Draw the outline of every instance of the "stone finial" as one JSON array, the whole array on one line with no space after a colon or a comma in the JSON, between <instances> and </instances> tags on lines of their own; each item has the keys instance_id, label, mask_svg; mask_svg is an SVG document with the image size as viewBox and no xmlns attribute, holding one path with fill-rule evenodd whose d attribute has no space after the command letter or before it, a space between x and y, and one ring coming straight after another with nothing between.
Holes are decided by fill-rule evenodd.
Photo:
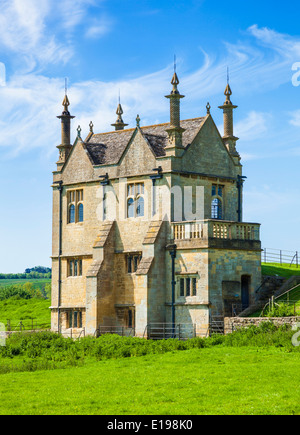
<instances>
[{"instance_id":1,"label":"stone finial","mask_svg":"<svg viewBox=\"0 0 300 435\"><path fill-rule=\"evenodd\" d=\"M77 129L77 137L81 139L81 134L82 130L80 124Z\"/></svg>"},{"instance_id":2,"label":"stone finial","mask_svg":"<svg viewBox=\"0 0 300 435\"><path fill-rule=\"evenodd\" d=\"M176 72L174 72L174 74L172 78L171 83L173 86L173 88L171 92L171 95L174 95L179 94L178 88L177 87L179 84L180 83Z\"/></svg>"},{"instance_id":3,"label":"stone finial","mask_svg":"<svg viewBox=\"0 0 300 435\"><path fill-rule=\"evenodd\" d=\"M140 123L141 119L140 119L139 115L137 115L136 122L136 127L139 128L140 128Z\"/></svg>"},{"instance_id":4,"label":"stone finial","mask_svg":"<svg viewBox=\"0 0 300 435\"><path fill-rule=\"evenodd\" d=\"M116 131L120 130L124 130L124 127L129 125L124 123L122 117L123 113L124 113L122 108L121 103L119 103L117 109L116 113L118 116L117 120L116 121L112 126L114 126Z\"/></svg>"},{"instance_id":5,"label":"stone finial","mask_svg":"<svg viewBox=\"0 0 300 435\"><path fill-rule=\"evenodd\" d=\"M62 104L64 108L64 110L62 114L65 115L70 115L69 110L70 103L67 95L65 95L64 99Z\"/></svg>"},{"instance_id":6,"label":"stone finial","mask_svg":"<svg viewBox=\"0 0 300 435\"><path fill-rule=\"evenodd\" d=\"M211 106L209 102L208 102L206 106L208 116L210 113Z\"/></svg>"},{"instance_id":7,"label":"stone finial","mask_svg":"<svg viewBox=\"0 0 300 435\"><path fill-rule=\"evenodd\" d=\"M240 164L240 156L236 149L236 143L239 139L234 136L234 131L233 112L238 106L232 104L231 99L232 92L231 88L229 84L229 78L225 90L224 95L226 96L226 100L222 106L218 107L223 110L224 126L224 130L223 141L234 160L236 165L239 166Z\"/></svg>"},{"instance_id":8,"label":"stone finial","mask_svg":"<svg viewBox=\"0 0 300 435\"><path fill-rule=\"evenodd\" d=\"M172 78L171 83L173 86L173 88L170 94L165 97L170 100L170 125L171 127L180 128L180 100L185 97L179 93L178 86L179 82L180 83L176 72L174 72L174 74Z\"/></svg>"},{"instance_id":9,"label":"stone finial","mask_svg":"<svg viewBox=\"0 0 300 435\"><path fill-rule=\"evenodd\" d=\"M231 99L230 98L232 94L232 91L230 87L229 83L228 83L225 90L224 95L226 96L226 100L224 104L225 105L232 105Z\"/></svg>"},{"instance_id":10,"label":"stone finial","mask_svg":"<svg viewBox=\"0 0 300 435\"><path fill-rule=\"evenodd\" d=\"M185 97L179 93L178 87L179 81L176 71L175 70L171 82L173 88L170 94L165 97L170 100L170 126L166 130L168 134L169 138L167 147L171 154L176 156L181 153L182 148L183 150L182 139L182 135L185 130L181 127L180 122L180 100Z\"/></svg>"},{"instance_id":11,"label":"stone finial","mask_svg":"<svg viewBox=\"0 0 300 435\"><path fill-rule=\"evenodd\" d=\"M121 104L119 102L116 113L118 115L118 119L122 119L121 116L121 114L122 116L124 112L123 111Z\"/></svg>"},{"instance_id":12,"label":"stone finial","mask_svg":"<svg viewBox=\"0 0 300 435\"><path fill-rule=\"evenodd\" d=\"M64 109L61 115L56 117L61 120L61 144L57 146L59 153L59 160L57 163L57 170L60 171L67 159L69 154L72 147L71 142L71 120L76 117L70 115L69 109L70 103L68 97L66 92L62 104Z\"/></svg>"},{"instance_id":13,"label":"stone finial","mask_svg":"<svg viewBox=\"0 0 300 435\"><path fill-rule=\"evenodd\" d=\"M93 129L94 125L92 121L91 121L89 125L90 129L90 132L93 133L94 133Z\"/></svg>"}]
</instances>

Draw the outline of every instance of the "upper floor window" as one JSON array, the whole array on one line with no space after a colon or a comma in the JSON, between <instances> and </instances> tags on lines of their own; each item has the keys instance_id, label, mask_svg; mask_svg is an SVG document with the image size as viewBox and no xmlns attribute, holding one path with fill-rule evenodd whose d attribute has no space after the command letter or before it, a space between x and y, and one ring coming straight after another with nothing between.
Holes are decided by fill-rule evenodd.
<instances>
[{"instance_id":1,"label":"upper floor window","mask_svg":"<svg viewBox=\"0 0 300 435\"><path fill-rule=\"evenodd\" d=\"M80 203L78 207L78 220L79 222L83 222L84 218L84 207L82 203Z\"/></svg>"},{"instance_id":2,"label":"upper floor window","mask_svg":"<svg viewBox=\"0 0 300 435\"><path fill-rule=\"evenodd\" d=\"M74 223L75 221L75 205L71 204L69 207L69 223Z\"/></svg>"},{"instance_id":3,"label":"upper floor window","mask_svg":"<svg viewBox=\"0 0 300 435\"><path fill-rule=\"evenodd\" d=\"M144 216L144 198L141 196L139 196L137 200L137 214L136 212L137 217L141 217Z\"/></svg>"},{"instance_id":4,"label":"upper floor window","mask_svg":"<svg viewBox=\"0 0 300 435\"><path fill-rule=\"evenodd\" d=\"M223 215L222 210L222 202L220 199L216 198L215 197L212 201L211 214L211 218L214 219L222 220Z\"/></svg>"},{"instance_id":5,"label":"upper floor window","mask_svg":"<svg viewBox=\"0 0 300 435\"><path fill-rule=\"evenodd\" d=\"M144 183L132 183L127 185L127 218L143 217L145 213L144 189Z\"/></svg>"},{"instance_id":6,"label":"upper floor window","mask_svg":"<svg viewBox=\"0 0 300 435\"><path fill-rule=\"evenodd\" d=\"M223 206L224 190L224 186L217 185L213 185L212 188L212 193L211 214L211 218L214 219L222 220L223 218Z\"/></svg>"},{"instance_id":7,"label":"upper floor window","mask_svg":"<svg viewBox=\"0 0 300 435\"><path fill-rule=\"evenodd\" d=\"M127 217L129 218L133 218L134 216L134 200L133 198L129 198L127 201Z\"/></svg>"},{"instance_id":8,"label":"upper floor window","mask_svg":"<svg viewBox=\"0 0 300 435\"><path fill-rule=\"evenodd\" d=\"M73 277L82 276L82 259L77 259L76 258L68 260L68 269L67 273L68 277Z\"/></svg>"},{"instance_id":9,"label":"upper floor window","mask_svg":"<svg viewBox=\"0 0 300 435\"><path fill-rule=\"evenodd\" d=\"M68 192L68 221L69 225L70 223L83 222L84 220L84 212L83 195L83 191L82 189L80 190L73 190Z\"/></svg>"}]
</instances>

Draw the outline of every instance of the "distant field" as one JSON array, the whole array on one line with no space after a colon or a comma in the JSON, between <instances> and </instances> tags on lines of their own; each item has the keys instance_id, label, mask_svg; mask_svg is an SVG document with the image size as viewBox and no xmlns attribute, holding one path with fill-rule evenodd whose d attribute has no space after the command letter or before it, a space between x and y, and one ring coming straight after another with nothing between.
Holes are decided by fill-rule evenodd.
<instances>
[{"instance_id":1,"label":"distant field","mask_svg":"<svg viewBox=\"0 0 300 435\"><path fill-rule=\"evenodd\" d=\"M12 285L16 285L20 284L21 285L27 283L33 283L36 287L40 287L41 285L51 283L51 279L44 279L46 278L36 279L33 278L29 279L0 279L0 287L3 287Z\"/></svg>"}]
</instances>

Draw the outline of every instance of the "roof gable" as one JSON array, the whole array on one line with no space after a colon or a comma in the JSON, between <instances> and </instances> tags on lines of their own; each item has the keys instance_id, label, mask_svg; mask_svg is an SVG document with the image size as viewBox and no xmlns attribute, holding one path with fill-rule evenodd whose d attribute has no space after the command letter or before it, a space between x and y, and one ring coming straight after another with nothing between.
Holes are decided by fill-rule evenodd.
<instances>
[{"instance_id":1,"label":"roof gable","mask_svg":"<svg viewBox=\"0 0 300 435\"><path fill-rule=\"evenodd\" d=\"M119 175L124 176L133 175L137 175L141 174L146 173L152 170L155 164L156 157L154 152L147 139L144 135L140 129L136 129L134 133L119 162Z\"/></svg>"},{"instance_id":2,"label":"roof gable","mask_svg":"<svg viewBox=\"0 0 300 435\"><path fill-rule=\"evenodd\" d=\"M88 180L92 179L94 175L94 170L93 165L82 141L77 139L74 144L66 162L63 168L63 179L65 184L70 184L79 183Z\"/></svg>"},{"instance_id":3,"label":"roof gable","mask_svg":"<svg viewBox=\"0 0 300 435\"><path fill-rule=\"evenodd\" d=\"M108 133L94 134L86 141L85 146L87 151L90 156L91 160L95 166L102 165L117 165L120 161L132 138L136 130L137 129L128 129L126 130L116 131ZM141 127L140 130L150 147L155 157L162 157L166 155L165 151L168 141L168 135L166 130L169 126L169 123L165 123L151 126ZM183 134L183 146L186 147L191 143L201 127L205 119L206 118L194 118L196 119L185 120L181 121L181 126L186 130Z\"/></svg>"},{"instance_id":4,"label":"roof gable","mask_svg":"<svg viewBox=\"0 0 300 435\"><path fill-rule=\"evenodd\" d=\"M191 166L196 171L200 173L215 174L233 177L235 176L235 164L223 141L218 129L215 124L212 117L210 115L205 118L205 120L191 144L187 147L182 159L182 170L190 170Z\"/></svg>"}]
</instances>

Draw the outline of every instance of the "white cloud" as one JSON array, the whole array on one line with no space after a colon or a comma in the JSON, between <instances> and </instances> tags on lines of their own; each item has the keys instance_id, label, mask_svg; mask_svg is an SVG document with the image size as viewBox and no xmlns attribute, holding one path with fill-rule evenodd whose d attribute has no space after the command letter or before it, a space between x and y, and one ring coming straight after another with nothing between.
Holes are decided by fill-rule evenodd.
<instances>
[{"instance_id":1,"label":"white cloud","mask_svg":"<svg viewBox=\"0 0 300 435\"><path fill-rule=\"evenodd\" d=\"M51 0L3 0L0 13L0 46L10 54L14 56L14 59L18 58L22 70L32 71L39 65L64 61L68 61L72 55L72 49L57 42L56 37L47 31L46 20L51 11L52 4Z\"/></svg>"},{"instance_id":2,"label":"white cloud","mask_svg":"<svg viewBox=\"0 0 300 435\"><path fill-rule=\"evenodd\" d=\"M245 118L235 123L234 128L234 134L244 141L254 140L262 137L269 130L268 127L271 119L271 115L267 113L259 112L255 111L251 111ZM218 128L221 133L223 133L223 125L219 125ZM252 155L249 154L245 154L249 160Z\"/></svg>"},{"instance_id":3,"label":"white cloud","mask_svg":"<svg viewBox=\"0 0 300 435\"><path fill-rule=\"evenodd\" d=\"M253 94L255 92L263 92L277 88L282 84L287 83L292 81L292 65L300 59L300 38L280 33L268 28L259 28L256 24L247 29L245 40L239 41L232 43L224 42L225 50L222 46L222 54L219 56L207 54L202 47L198 47L204 57L202 67L182 80L182 84L188 89L192 89L192 98L202 98L219 94L224 91L225 85L227 66L230 70L230 80L234 94L233 97L238 93L241 95Z\"/></svg>"},{"instance_id":4,"label":"white cloud","mask_svg":"<svg viewBox=\"0 0 300 435\"><path fill-rule=\"evenodd\" d=\"M69 30L73 29L81 23L86 18L87 12L89 6L95 6L96 4L95 0L60 0L57 5L57 10L55 6L56 16L60 16L61 21L64 28ZM98 0L98 3L101 2L101 0ZM55 4L56 7L56 1Z\"/></svg>"},{"instance_id":5,"label":"white cloud","mask_svg":"<svg viewBox=\"0 0 300 435\"><path fill-rule=\"evenodd\" d=\"M290 121L288 122L292 125L298 127L300 127L300 110L298 110L292 113L290 113L291 117Z\"/></svg>"},{"instance_id":6,"label":"white cloud","mask_svg":"<svg viewBox=\"0 0 300 435\"><path fill-rule=\"evenodd\" d=\"M270 119L270 115L266 113L252 111L248 114L247 118L243 120L236 123L235 128L235 132L237 136L246 140L249 139L253 140L262 137L268 130L268 123Z\"/></svg>"},{"instance_id":7,"label":"white cloud","mask_svg":"<svg viewBox=\"0 0 300 435\"><path fill-rule=\"evenodd\" d=\"M80 24L89 25L89 20L85 24L84 21L87 16L88 8L92 6L99 6L99 1L91 0L50 0L2 0L0 14L0 47L15 60L19 60L18 68L24 72L40 71L49 64L65 64L73 57L75 50L72 38L73 33L76 27ZM111 23L108 19L105 21L99 18L97 25L93 26L91 32L100 36L107 32Z\"/></svg>"},{"instance_id":8,"label":"white cloud","mask_svg":"<svg viewBox=\"0 0 300 435\"><path fill-rule=\"evenodd\" d=\"M91 20L85 34L86 37L89 38L93 39L101 37L110 32L110 31L112 27L112 20L106 17L102 17L99 19Z\"/></svg>"},{"instance_id":9,"label":"white cloud","mask_svg":"<svg viewBox=\"0 0 300 435\"><path fill-rule=\"evenodd\" d=\"M187 97L184 102L189 108L188 116L202 116L207 98L219 94L222 99L225 84L226 66L231 65L234 86L245 92L252 92L251 83L256 83L261 92L271 86L279 86L286 77L286 72L293 53L297 52L298 42L297 38L287 37L267 29L259 29L255 26L248 30L253 37L253 47L241 43L226 45L228 53L219 59L205 53L202 68L183 77L179 88ZM171 89L170 80L172 73L172 64L167 67L154 73L125 81L121 80L113 82L90 81L74 83L69 91L72 115L76 115L74 129L80 123L84 132L88 132L89 121L93 120L96 131L109 131L116 117L115 113L118 101L118 92L121 88L121 100L124 111L124 121L134 127L136 115L140 115L143 126L158 121L167 122L169 115L168 101L164 97ZM63 96L63 80L59 78L55 80L39 74L28 74L26 75L16 75L9 80L6 88L0 88L0 96L3 103L0 108L0 119L5 121L5 126L2 122L2 139L0 145L11 152L10 143L14 143L14 153L18 154L34 147L46 149L53 152L53 143L59 142L59 127L55 117L61 112L60 101ZM258 139L270 131L271 114L251 110L245 118L235 124L235 134L244 140ZM39 45L43 40L43 26L38 23L31 43ZM40 56L51 57L56 48L55 38L51 44L48 40L47 50L41 50ZM246 159L253 159L260 152L249 150L242 151ZM52 0L40 0L43 5L40 14L41 21L47 14L47 2ZM270 82L265 86L271 66L278 72L277 80L272 76ZM257 46L257 40L261 44L268 45L267 53ZM82 15L78 12L77 19L73 18L72 25L76 25ZM80 7L91 2L77 2L78 10L83 12ZM11 126L18 125L22 135L16 133ZM203 100L203 110L199 113L199 100ZM30 0L32 6L37 6L36 0ZM59 54L63 55L63 47L62 46ZM299 122L296 116L293 122ZM271 43L275 38L274 47ZM33 22L39 21L35 18Z\"/></svg>"}]
</instances>

